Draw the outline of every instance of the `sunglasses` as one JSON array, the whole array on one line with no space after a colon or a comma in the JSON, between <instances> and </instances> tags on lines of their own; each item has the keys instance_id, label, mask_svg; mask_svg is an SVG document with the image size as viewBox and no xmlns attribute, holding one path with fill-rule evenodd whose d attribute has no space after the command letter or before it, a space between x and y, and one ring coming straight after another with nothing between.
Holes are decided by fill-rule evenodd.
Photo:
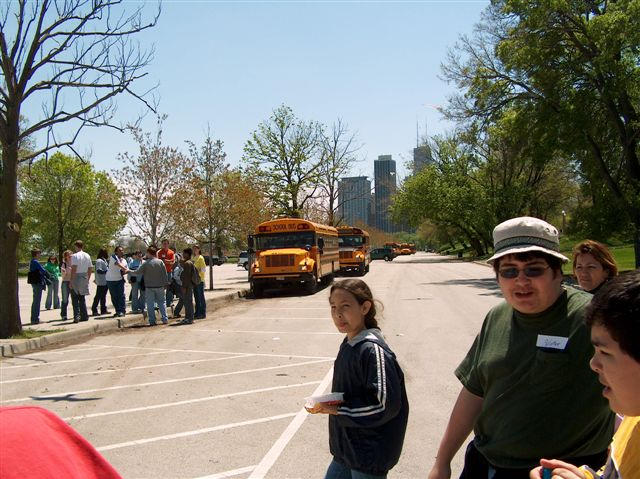
<instances>
[{"instance_id":1,"label":"sunglasses","mask_svg":"<svg viewBox=\"0 0 640 479\"><path fill-rule=\"evenodd\" d=\"M518 277L521 270L527 278L534 278L542 276L544 273L550 266L531 266L520 269L515 267L511 267L499 269L499 274L502 278L509 279L513 279Z\"/></svg>"}]
</instances>

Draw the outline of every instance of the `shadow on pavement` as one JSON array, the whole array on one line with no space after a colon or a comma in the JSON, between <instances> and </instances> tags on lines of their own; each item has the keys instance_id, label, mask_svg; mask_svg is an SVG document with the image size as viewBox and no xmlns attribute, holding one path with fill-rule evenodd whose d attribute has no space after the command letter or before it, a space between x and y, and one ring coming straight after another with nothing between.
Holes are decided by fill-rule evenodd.
<instances>
[{"instance_id":1,"label":"shadow on pavement","mask_svg":"<svg viewBox=\"0 0 640 479\"><path fill-rule=\"evenodd\" d=\"M449 262L469 262L457 258L451 257L438 257L436 258L417 258L407 259L400 262L395 260L389 262L393 265L412 264L433 264Z\"/></svg>"},{"instance_id":2,"label":"shadow on pavement","mask_svg":"<svg viewBox=\"0 0 640 479\"><path fill-rule=\"evenodd\" d=\"M63 396L30 396L30 399L37 401L52 401L56 402L65 401L72 402L93 401L102 399L101 397L85 398L81 398L75 397L75 393L71 393Z\"/></svg>"},{"instance_id":3,"label":"shadow on pavement","mask_svg":"<svg viewBox=\"0 0 640 479\"><path fill-rule=\"evenodd\" d=\"M475 288L487 290L487 292L480 294L486 296L496 296L501 297L502 295L499 286L494 278L485 278L481 279L454 279L440 282L420 283L423 285L434 285L457 286L470 286Z\"/></svg>"}]
</instances>

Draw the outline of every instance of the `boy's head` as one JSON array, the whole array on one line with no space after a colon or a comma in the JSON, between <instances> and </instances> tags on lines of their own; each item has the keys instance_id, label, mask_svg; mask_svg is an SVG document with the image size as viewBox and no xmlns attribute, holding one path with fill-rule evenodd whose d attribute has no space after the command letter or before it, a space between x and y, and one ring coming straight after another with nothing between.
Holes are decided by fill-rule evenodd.
<instances>
[{"instance_id":1,"label":"boy's head","mask_svg":"<svg viewBox=\"0 0 640 479\"><path fill-rule=\"evenodd\" d=\"M596 349L590 365L598 375L600 382L605 386L603 394L609 401L612 410L625 415L640 416L640 269L612 278L594 297L587 310L586 319L587 325L591 326L591 339Z\"/></svg>"},{"instance_id":2,"label":"boy's head","mask_svg":"<svg viewBox=\"0 0 640 479\"><path fill-rule=\"evenodd\" d=\"M184 249L183 250L183 257L185 261L191 259L193 252L191 248L186 248Z\"/></svg>"}]
</instances>

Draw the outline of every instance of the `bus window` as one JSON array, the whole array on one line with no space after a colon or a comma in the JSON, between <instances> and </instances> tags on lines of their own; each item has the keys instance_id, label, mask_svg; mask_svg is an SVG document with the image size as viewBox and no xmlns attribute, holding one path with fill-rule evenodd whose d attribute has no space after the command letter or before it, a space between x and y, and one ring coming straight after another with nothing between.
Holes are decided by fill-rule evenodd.
<instances>
[{"instance_id":1,"label":"bus window","mask_svg":"<svg viewBox=\"0 0 640 479\"><path fill-rule=\"evenodd\" d=\"M315 246L315 234L312 232L290 232L288 233L262 234L254 236L257 250L265 250L287 248L304 248L307 246Z\"/></svg>"}]
</instances>

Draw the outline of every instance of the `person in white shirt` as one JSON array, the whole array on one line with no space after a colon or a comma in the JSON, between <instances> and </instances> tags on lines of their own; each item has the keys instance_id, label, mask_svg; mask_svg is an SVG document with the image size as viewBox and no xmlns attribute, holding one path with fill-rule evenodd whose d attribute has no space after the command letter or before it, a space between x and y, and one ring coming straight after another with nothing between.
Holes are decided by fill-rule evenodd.
<instances>
[{"instance_id":1,"label":"person in white shirt","mask_svg":"<svg viewBox=\"0 0 640 479\"><path fill-rule=\"evenodd\" d=\"M124 252L122 246L117 246L109 259L109 266L106 275L107 286L109 290L112 302L115 309L114 317L121 317L125 315L126 311L125 284L124 275L129 272L126 259L124 257Z\"/></svg>"},{"instance_id":2,"label":"person in white shirt","mask_svg":"<svg viewBox=\"0 0 640 479\"><path fill-rule=\"evenodd\" d=\"M89 296L89 282L93 269L91 257L87 253L83 251L83 241L77 240L74 244L76 251L71 258L71 271L70 289L74 311L78 311L80 317L74 316L74 323L81 321L88 321L88 314L86 305L85 296Z\"/></svg>"}]
</instances>

